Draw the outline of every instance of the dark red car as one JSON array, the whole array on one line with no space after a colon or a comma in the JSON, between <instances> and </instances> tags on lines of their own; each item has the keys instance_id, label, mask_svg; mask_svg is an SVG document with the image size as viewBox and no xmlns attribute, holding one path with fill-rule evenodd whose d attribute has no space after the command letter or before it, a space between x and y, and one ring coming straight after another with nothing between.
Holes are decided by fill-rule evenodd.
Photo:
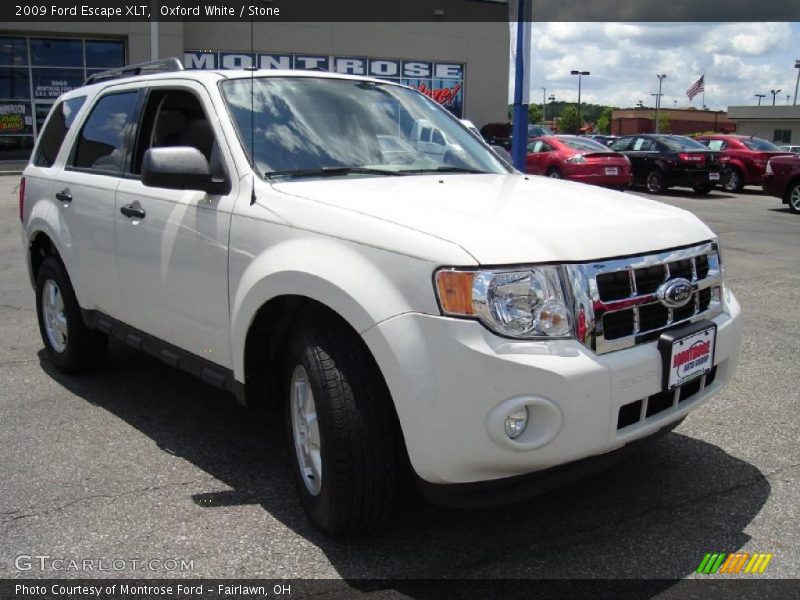
<instances>
[{"instance_id":1,"label":"dark red car","mask_svg":"<svg viewBox=\"0 0 800 600\"><path fill-rule=\"evenodd\" d=\"M709 147L711 150L721 152L723 156L727 158L727 169L730 175L723 187L727 192L738 193L747 185L761 185L768 161L775 156L787 154L774 144L760 138L737 135L713 135L701 135L694 139Z\"/></svg>"},{"instance_id":2,"label":"dark red car","mask_svg":"<svg viewBox=\"0 0 800 600\"><path fill-rule=\"evenodd\" d=\"M631 163L627 157L589 138L574 136L541 136L530 141L527 148L526 171L528 173L606 186L627 187L632 183Z\"/></svg>"},{"instance_id":3,"label":"dark red car","mask_svg":"<svg viewBox=\"0 0 800 600\"><path fill-rule=\"evenodd\" d=\"M784 204L788 204L790 210L796 214L800 214L800 156L791 154L774 157L769 161L762 182L763 189L767 194L781 198Z\"/></svg>"}]
</instances>

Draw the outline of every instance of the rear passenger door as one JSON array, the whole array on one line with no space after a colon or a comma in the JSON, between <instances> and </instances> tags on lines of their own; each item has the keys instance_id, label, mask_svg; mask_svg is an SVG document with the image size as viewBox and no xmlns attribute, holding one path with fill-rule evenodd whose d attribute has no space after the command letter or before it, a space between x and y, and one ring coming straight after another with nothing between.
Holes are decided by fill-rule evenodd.
<instances>
[{"instance_id":1,"label":"rear passenger door","mask_svg":"<svg viewBox=\"0 0 800 600\"><path fill-rule=\"evenodd\" d=\"M143 108L135 146L128 171L118 187L115 212L117 243L117 262L126 322L147 333L225 367L230 367L228 284L228 239L232 210L239 182L232 170L233 160L223 138L208 93L202 85L194 82L160 83L143 91ZM149 147L190 146L197 148L210 161L215 178L230 181L230 193L218 195L189 190L177 190L143 186L141 179L141 167L144 154Z\"/></svg>"},{"instance_id":2,"label":"rear passenger door","mask_svg":"<svg viewBox=\"0 0 800 600\"><path fill-rule=\"evenodd\" d=\"M58 233L62 241L69 248L74 260L69 272L83 309L98 310L115 317L122 316L119 282L117 275L115 253L116 249L114 215L115 193L125 167L139 98L139 90L128 88L104 92L96 97L75 139L64 168L54 175L53 192L63 230Z\"/></svg>"}]
</instances>

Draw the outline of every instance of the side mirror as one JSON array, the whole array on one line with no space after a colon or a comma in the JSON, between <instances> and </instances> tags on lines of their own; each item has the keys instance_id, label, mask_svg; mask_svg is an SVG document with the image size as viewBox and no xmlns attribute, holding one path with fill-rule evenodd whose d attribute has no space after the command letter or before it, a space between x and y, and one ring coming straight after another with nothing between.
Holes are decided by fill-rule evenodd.
<instances>
[{"instance_id":1,"label":"side mirror","mask_svg":"<svg viewBox=\"0 0 800 600\"><path fill-rule=\"evenodd\" d=\"M210 164L197 148L186 146L151 148L145 152L142 165L142 182L145 186L184 190L197 190L215 194L227 193L229 186L226 181L217 181L212 178Z\"/></svg>"}]
</instances>

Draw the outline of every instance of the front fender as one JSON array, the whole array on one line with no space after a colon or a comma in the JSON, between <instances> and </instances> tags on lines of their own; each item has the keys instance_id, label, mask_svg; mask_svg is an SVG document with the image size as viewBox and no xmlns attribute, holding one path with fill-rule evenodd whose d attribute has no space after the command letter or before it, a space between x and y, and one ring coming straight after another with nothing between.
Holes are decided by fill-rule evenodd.
<instances>
[{"instance_id":1,"label":"front fender","mask_svg":"<svg viewBox=\"0 0 800 600\"><path fill-rule=\"evenodd\" d=\"M244 350L247 333L259 309L271 299L286 295L307 297L328 306L342 317L359 333L388 318L407 312L438 313L433 287L432 275L437 265L421 259L404 256L358 244L312 234L287 239L265 249L241 268L242 255L231 258L231 334L234 374L237 380L244 381Z\"/></svg>"}]
</instances>

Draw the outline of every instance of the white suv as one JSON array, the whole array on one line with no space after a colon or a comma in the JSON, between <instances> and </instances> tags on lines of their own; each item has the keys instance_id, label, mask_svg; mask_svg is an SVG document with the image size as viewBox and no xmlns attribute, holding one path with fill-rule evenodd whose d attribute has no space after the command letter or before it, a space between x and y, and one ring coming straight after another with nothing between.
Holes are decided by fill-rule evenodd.
<instances>
[{"instance_id":1,"label":"white suv","mask_svg":"<svg viewBox=\"0 0 800 600\"><path fill-rule=\"evenodd\" d=\"M636 196L513 172L493 151L434 101L406 87L378 80L321 73L268 71L186 72L173 60L160 65L129 67L62 96L52 110L24 176L20 197L22 232L42 335L50 360L64 372L84 371L101 363L110 334L235 394L241 402L282 404L299 496L313 522L330 535L355 534L377 528L388 518L407 467L426 497L446 505L472 506L517 499L606 463L643 439L668 430L731 379L740 341L740 306L725 285L716 235L690 213ZM418 149L411 137L422 123L443 133L447 150L435 156ZM388 138L397 138L405 152L385 151Z\"/></svg>"}]
</instances>

